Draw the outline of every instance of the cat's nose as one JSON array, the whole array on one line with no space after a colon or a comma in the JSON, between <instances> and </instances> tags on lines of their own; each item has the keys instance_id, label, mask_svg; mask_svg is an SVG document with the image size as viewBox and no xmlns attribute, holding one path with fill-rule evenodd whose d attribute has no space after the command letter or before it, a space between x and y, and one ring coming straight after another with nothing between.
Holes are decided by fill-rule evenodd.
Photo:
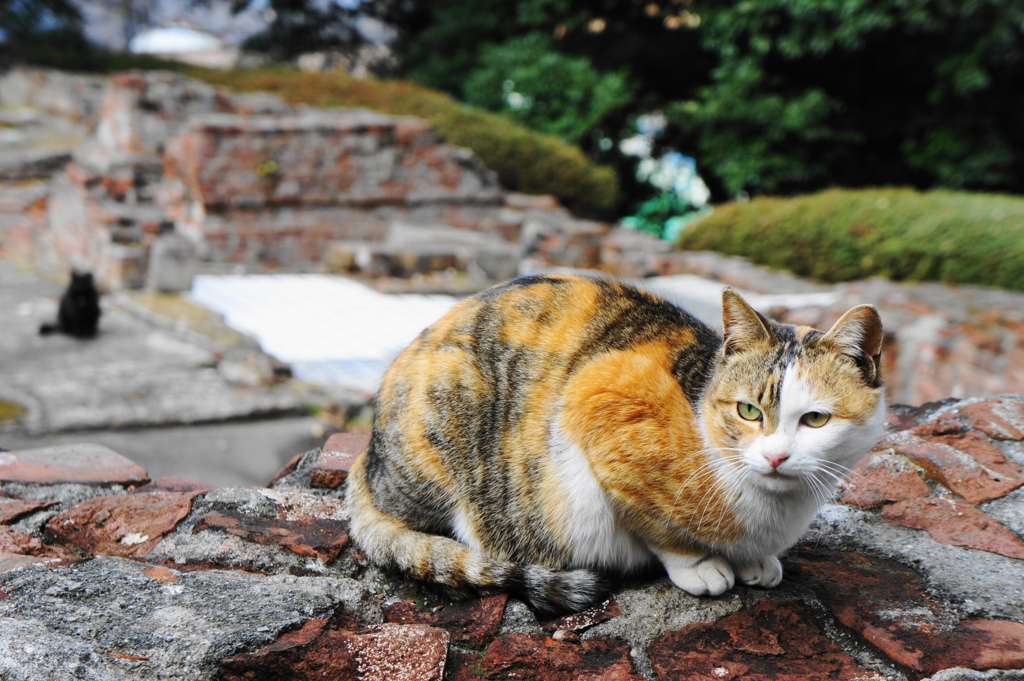
<instances>
[{"instance_id":1,"label":"cat's nose","mask_svg":"<svg viewBox=\"0 0 1024 681\"><path fill-rule=\"evenodd\" d=\"M789 458L789 453L763 453L764 457L772 468L776 469Z\"/></svg>"}]
</instances>

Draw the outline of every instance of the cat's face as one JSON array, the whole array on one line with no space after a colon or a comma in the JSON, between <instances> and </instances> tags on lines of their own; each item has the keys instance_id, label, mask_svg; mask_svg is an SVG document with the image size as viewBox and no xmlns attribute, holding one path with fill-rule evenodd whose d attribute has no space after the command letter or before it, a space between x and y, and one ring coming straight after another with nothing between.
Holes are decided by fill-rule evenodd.
<instances>
[{"instance_id":1,"label":"cat's face","mask_svg":"<svg viewBox=\"0 0 1024 681\"><path fill-rule=\"evenodd\" d=\"M748 486L778 492L808 491L826 499L832 487L854 467L881 435L885 405L878 373L882 330L876 311L867 305L852 309L827 333L769 322L752 310L735 293L726 293L725 342L719 368L706 396L703 418L711 443L729 465L726 473L738 489Z\"/></svg>"}]
</instances>

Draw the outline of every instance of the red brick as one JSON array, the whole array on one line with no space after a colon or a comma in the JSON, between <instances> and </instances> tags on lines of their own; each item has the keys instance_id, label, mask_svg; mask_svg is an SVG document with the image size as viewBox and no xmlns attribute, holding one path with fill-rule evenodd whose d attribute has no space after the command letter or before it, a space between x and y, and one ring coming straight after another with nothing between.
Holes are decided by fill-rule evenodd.
<instances>
[{"instance_id":1,"label":"red brick","mask_svg":"<svg viewBox=\"0 0 1024 681\"><path fill-rule=\"evenodd\" d=\"M35 556L7 552L0 548L0 573L33 565L41 565L57 563L60 559L55 557ZM0 601L9 596L0 588Z\"/></svg>"},{"instance_id":2,"label":"red brick","mask_svg":"<svg viewBox=\"0 0 1024 681\"><path fill-rule=\"evenodd\" d=\"M163 583L173 583L179 580L180 576L175 572L169 568L164 566L149 566L142 570L143 574Z\"/></svg>"},{"instance_id":3,"label":"red brick","mask_svg":"<svg viewBox=\"0 0 1024 681\"><path fill-rule=\"evenodd\" d=\"M1016 558L1024 559L1024 543L1012 532L974 506L964 501L950 498L908 499L886 507L882 513L882 517L893 524L928 531L935 541L946 544L977 549Z\"/></svg>"},{"instance_id":4,"label":"red brick","mask_svg":"<svg viewBox=\"0 0 1024 681\"><path fill-rule=\"evenodd\" d=\"M44 544L41 540L22 530L4 526L0 526L0 552L5 553L50 558L64 559L73 558L73 554L63 547Z\"/></svg>"},{"instance_id":5,"label":"red brick","mask_svg":"<svg viewBox=\"0 0 1024 681\"><path fill-rule=\"evenodd\" d=\"M897 438L890 438L886 442L897 454L905 456L923 468L929 479L944 485L971 503L976 504L1002 497L1010 491L1024 484L1019 468L1006 460L998 450L993 451L983 448L976 438L967 437L950 440L946 438L923 438L907 434ZM987 462L984 466L964 448L993 460L999 470L992 469ZM947 441L956 442L957 448L947 445Z\"/></svg>"},{"instance_id":6,"label":"red brick","mask_svg":"<svg viewBox=\"0 0 1024 681\"><path fill-rule=\"evenodd\" d=\"M479 648L486 646L494 640L500 627L508 595L498 595L447 604L435 608L423 607L402 601L397 602L385 608L385 618L387 622L402 624L415 623L428 625L445 629L451 635L453 643Z\"/></svg>"},{"instance_id":7,"label":"red brick","mask_svg":"<svg viewBox=\"0 0 1024 681\"><path fill-rule=\"evenodd\" d=\"M224 681L258 681L264 679L288 679L292 681L320 681L325 678L338 679L359 679L363 681L437 681L443 679L450 635L444 630L417 624L404 625L386 624L361 628L359 633L329 628L326 619L308 620L299 630L285 634L275 642L250 654L223 659L218 677Z\"/></svg>"},{"instance_id":8,"label":"red brick","mask_svg":"<svg viewBox=\"0 0 1024 681\"><path fill-rule=\"evenodd\" d=\"M1001 440L1024 440L1024 404L1011 400L992 400L968 405L957 410L966 416L974 427L992 439Z\"/></svg>"},{"instance_id":9,"label":"red brick","mask_svg":"<svg viewBox=\"0 0 1024 681\"><path fill-rule=\"evenodd\" d=\"M291 519L265 518L237 513L225 513L214 511L202 516L195 525L193 532L212 531L222 531L239 537L246 541L263 545L278 546L290 552L328 562L338 557L348 542L348 522L323 518Z\"/></svg>"},{"instance_id":10,"label":"red brick","mask_svg":"<svg viewBox=\"0 0 1024 681\"><path fill-rule=\"evenodd\" d=\"M621 610L612 596L604 601L586 610L572 614L545 624L543 628L547 631L569 631L579 633L620 615Z\"/></svg>"},{"instance_id":11,"label":"red brick","mask_svg":"<svg viewBox=\"0 0 1024 681\"><path fill-rule=\"evenodd\" d=\"M840 623L854 631L896 663L923 675L930 675L947 668L962 667L978 670L999 669L1018 669L1024 667L1024 624L982 619L960 619L956 613L928 593L925 583L915 572L892 561L867 557L858 553L817 551L813 553L798 552L788 571L791 581L809 586Z\"/></svg>"},{"instance_id":12,"label":"red brick","mask_svg":"<svg viewBox=\"0 0 1024 681\"><path fill-rule=\"evenodd\" d=\"M195 481L171 476L162 478L131 492L135 494L152 492L156 491L175 492L203 492L215 490L216 487Z\"/></svg>"},{"instance_id":13,"label":"red brick","mask_svg":"<svg viewBox=\"0 0 1024 681\"><path fill-rule=\"evenodd\" d=\"M865 509L875 508L889 502L927 496L931 495L931 490L916 470L903 459L889 455L875 452L865 458L855 469L847 481L841 501L845 504Z\"/></svg>"},{"instance_id":14,"label":"red brick","mask_svg":"<svg viewBox=\"0 0 1024 681\"><path fill-rule=\"evenodd\" d=\"M484 679L530 678L546 681L579 681L604 679L610 681L641 681L642 677L634 672L631 660L629 645L623 641L603 636L596 636L580 644L557 641L542 634L510 634L498 638L487 650L479 663L479 669Z\"/></svg>"},{"instance_id":15,"label":"red brick","mask_svg":"<svg viewBox=\"0 0 1024 681\"><path fill-rule=\"evenodd\" d=\"M6 525L12 523L22 517L29 514L55 505L55 502L24 501L4 498L0 498L0 525Z\"/></svg>"},{"instance_id":16,"label":"red brick","mask_svg":"<svg viewBox=\"0 0 1024 681\"><path fill-rule=\"evenodd\" d=\"M310 478L311 486L323 488L337 488L346 480L351 466L355 460L368 446L370 439L369 434L355 433L339 433L330 437L322 448L320 453L310 472Z\"/></svg>"},{"instance_id":17,"label":"red brick","mask_svg":"<svg viewBox=\"0 0 1024 681\"><path fill-rule=\"evenodd\" d=\"M767 681L804 681L810 679L832 679L838 681L870 680L884 681L885 677L861 666L824 635L809 607L797 601L765 601L748 610L744 610L713 623L697 623L663 635L647 648L659 679L685 679L689 681L732 679Z\"/></svg>"},{"instance_id":18,"label":"red brick","mask_svg":"<svg viewBox=\"0 0 1024 681\"><path fill-rule=\"evenodd\" d=\"M149 475L139 466L108 448L93 444L76 444L0 453L0 480L47 484L68 483L140 485L149 482Z\"/></svg>"},{"instance_id":19,"label":"red brick","mask_svg":"<svg viewBox=\"0 0 1024 681\"><path fill-rule=\"evenodd\" d=\"M174 530L178 523L188 515L197 492L151 492L153 493L100 497L91 499L52 518L46 525L46 531L64 541L94 553L137 558L146 556L162 538Z\"/></svg>"}]
</instances>

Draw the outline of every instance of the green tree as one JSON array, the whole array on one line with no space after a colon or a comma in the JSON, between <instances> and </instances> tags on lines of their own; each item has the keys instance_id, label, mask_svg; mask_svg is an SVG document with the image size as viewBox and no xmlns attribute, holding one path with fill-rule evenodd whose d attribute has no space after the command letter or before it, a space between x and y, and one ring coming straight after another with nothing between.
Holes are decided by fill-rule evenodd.
<instances>
[{"instance_id":1,"label":"green tree","mask_svg":"<svg viewBox=\"0 0 1024 681\"><path fill-rule=\"evenodd\" d=\"M731 3L703 2L695 8L702 16L701 35L704 47L717 58L710 83L670 108L677 134L730 195L742 192L801 192L832 185L857 186L888 184L1024 191L1024 135L1018 121L1024 94L1024 3L992 0L745 0Z\"/></svg>"},{"instance_id":2,"label":"green tree","mask_svg":"<svg viewBox=\"0 0 1024 681\"><path fill-rule=\"evenodd\" d=\"M626 70L603 74L597 71L586 57L572 56L558 52L552 39L544 33L536 32L511 39L501 44L484 46L480 53L480 65L465 79L464 98L471 104L510 116L535 129L557 135L568 142L579 143L609 116L633 100Z\"/></svg>"},{"instance_id":3,"label":"green tree","mask_svg":"<svg viewBox=\"0 0 1024 681\"><path fill-rule=\"evenodd\" d=\"M82 32L82 17L77 7L69 0L0 0L0 62L21 60L41 51L50 49L85 50L87 44Z\"/></svg>"}]
</instances>

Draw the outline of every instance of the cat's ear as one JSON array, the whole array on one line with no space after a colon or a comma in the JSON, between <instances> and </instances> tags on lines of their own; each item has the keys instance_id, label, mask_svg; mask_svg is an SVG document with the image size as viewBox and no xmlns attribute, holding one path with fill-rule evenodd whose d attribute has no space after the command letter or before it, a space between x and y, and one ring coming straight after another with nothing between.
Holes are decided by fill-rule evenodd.
<instances>
[{"instance_id":1,"label":"cat's ear","mask_svg":"<svg viewBox=\"0 0 1024 681\"><path fill-rule=\"evenodd\" d=\"M868 386L877 386L880 380L880 366L883 335L881 320L876 308L871 305L862 305L849 309L824 336L833 343L841 354L855 362L860 369Z\"/></svg>"},{"instance_id":2,"label":"cat's ear","mask_svg":"<svg viewBox=\"0 0 1024 681\"><path fill-rule=\"evenodd\" d=\"M746 303L744 299L731 288L725 288L722 295L723 301L723 315L724 337L723 353L727 356L771 341L770 324L766 319Z\"/></svg>"}]
</instances>

